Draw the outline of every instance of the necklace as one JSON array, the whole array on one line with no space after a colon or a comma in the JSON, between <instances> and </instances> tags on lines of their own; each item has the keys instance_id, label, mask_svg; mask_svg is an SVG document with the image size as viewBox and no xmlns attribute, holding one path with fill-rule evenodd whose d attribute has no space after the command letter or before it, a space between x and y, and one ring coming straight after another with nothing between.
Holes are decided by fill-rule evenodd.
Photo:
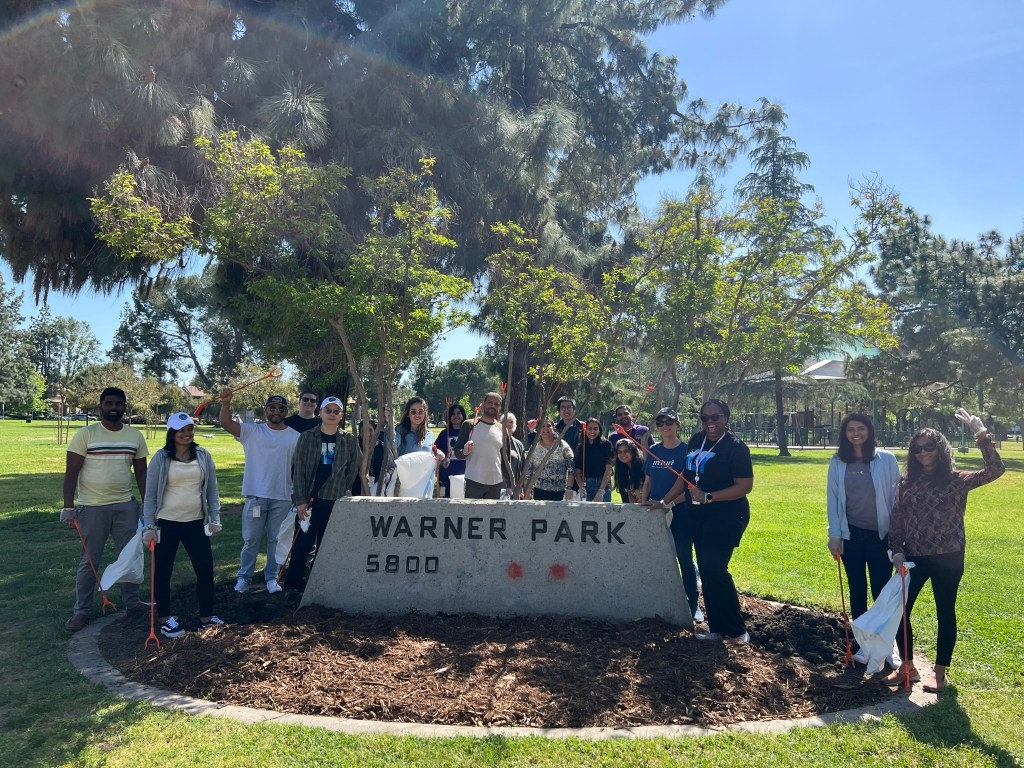
<instances>
[{"instance_id":1,"label":"necklace","mask_svg":"<svg viewBox=\"0 0 1024 768\"><path fill-rule=\"evenodd\" d=\"M699 486L700 476L700 468L702 459L705 455L706 433L702 441L701 447L695 461L695 473L694 484ZM712 452L725 436L727 433L726 431L711 447L707 452L708 453Z\"/></svg>"}]
</instances>

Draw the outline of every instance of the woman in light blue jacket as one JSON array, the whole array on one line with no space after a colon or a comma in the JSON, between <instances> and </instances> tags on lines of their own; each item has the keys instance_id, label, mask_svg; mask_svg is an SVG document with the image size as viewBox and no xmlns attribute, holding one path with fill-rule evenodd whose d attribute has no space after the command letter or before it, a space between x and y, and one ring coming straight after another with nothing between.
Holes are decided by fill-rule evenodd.
<instances>
[{"instance_id":1,"label":"woman in light blue jacket","mask_svg":"<svg viewBox=\"0 0 1024 768\"><path fill-rule=\"evenodd\" d=\"M872 599L876 598L893 573L887 550L887 537L890 525L890 518L900 477L898 462L891 452L876 448L874 427L870 418L862 413L850 413L841 422L837 453L831 459L827 480L828 548L834 558L841 556L846 573L849 590L851 615L855 618L867 611L867 584L870 577Z\"/></svg>"}]
</instances>

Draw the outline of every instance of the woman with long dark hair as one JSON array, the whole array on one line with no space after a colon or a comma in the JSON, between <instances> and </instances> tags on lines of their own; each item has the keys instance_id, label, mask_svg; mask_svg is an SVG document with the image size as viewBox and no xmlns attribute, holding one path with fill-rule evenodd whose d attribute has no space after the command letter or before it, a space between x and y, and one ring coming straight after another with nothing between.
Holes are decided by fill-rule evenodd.
<instances>
[{"instance_id":1,"label":"woman with long dark hair","mask_svg":"<svg viewBox=\"0 0 1024 768\"><path fill-rule=\"evenodd\" d=\"M614 450L609 440L603 436L600 420L592 416L585 423L585 428L580 438L580 442L575 454L576 480L578 486L585 491L585 501L597 501L610 502L611 498L610 480L614 461Z\"/></svg>"},{"instance_id":2,"label":"woman with long dark hair","mask_svg":"<svg viewBox=\"0 0 1024 768\"><path fill-rule=\"evenodd\" d=\"M405 404L401 421L395 429L397 454L399 456L416 451L430 452L434 450L434 433L426 427L428 408L424 398L417 396L412 396Z\"/></svg>"},{"instance_id":3,"label":"woman with long dark hair","mask_svg":"<svg viewBox=\"0 0 1024 768\"><path fill-rule=\"evenodd\" d=\"M194 569L201 627L224 625L223 621L213 613L214 585L214 570L212 550L209 537L221 532L219 491L214 464L209 452L194 442L194 421L187 413L179 412L168 417L165 446L155 453L149 467L143 508L144 520L143 543L148 546L151 540L156 542L154 552L154 596L156 613L161 622L160 631L165 637L176 638L183 636L186 631L170 608L171 580L175 558L179 545L183 545Z\"/></svg>"},{"instance_id":4,"label":"woman with long dark hair","mask_svg":"<svg viewBox=\"0 0 1024 768\"><path fill-rule=\"evenodd\" d=\"M981 471L956 471L950 442L939 431L929 428L921 429L912 438L906 462L906 474L900 483L892 515L888 541L894 567L898 570L908 560L915 564L909 571L906 610L906 628L900 627L897 634L904 665L889 676L888 683L900 683L907 672L913 682L921 676L913 664L913 633L910 617L917 598L926 582L931 579L937 619L936 656L933 673L923 684L927 692L940 692L947 684L946 670L950 664L957 637L956 601L959 584L963 575L966 542L964 521L968 492L1001 476L1005 471L1005 467L981 419L960 408L955 415L973 433L985 464Z\"/></svg>"},{"instance_id":5,"label":"woman with long dark hair","mask_svg":"<svg viewBox=\"0 0 1024 768\"><path fill-rule=\"evenodd\" d=\"M615 444L615 457L614 472L615 484L623 503L640 503L645 476L644 471L644 463L640 456L639 448L630 438L621 438Z\"/></svg>"},{"instance_id":6,"label":"woman with long dark hair","mask_svg":"<svg viewBox=\"0 0 1024 768\"><path fill-rule=\"evenodd\" d=\"M851 616L856 618L867 611L868 579L875 600L893 573L887 550L887 541L891 513L900 476L895 454L876 447L874 426L870 417L862 413L850 413L842 421L839 429L838 448L829 465L827 484L828 548L834 559L841 556L849 589ZM888 661L894 669L901 663L894 654Z\"/></svg>"},{"instance_id":7,"label":"woman with long dark hair","mask_svg":"<svg viewBox=\"0 0 1024 768\"><path fill-rule=\"evenodd\" d=\"M455 457L453 453L453 447L458 438L461 426L467 417L466 411L460 403L452 403L448 409L445 429L441 431L434 443L434 449L444 454L439 471L439 481L444 490L444 497L450 497L450 485L449 478L454 475L465 475L466 460Z\"/></svg>"},{"instance_id":8,"label":"woman with long dark hair","mask_svg":"<svg viewBox=\"0 0 1024 768\"><path fill-rule=\"evenodd\" d=\"M529 499L549 501L570 500L574 494L572 486L574 459L573 451L565 440L558 439L554 420L545 416L539 421L536 445L529 454L525 470L526 480L523 485Z\"/></svg>"}]
</instances>

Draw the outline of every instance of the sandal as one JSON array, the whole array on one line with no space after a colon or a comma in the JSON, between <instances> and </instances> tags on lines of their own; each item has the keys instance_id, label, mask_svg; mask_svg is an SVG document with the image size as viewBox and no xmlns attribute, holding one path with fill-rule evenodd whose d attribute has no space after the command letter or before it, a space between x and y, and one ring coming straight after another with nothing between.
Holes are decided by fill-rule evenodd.
<instances>
[{"instance_id":1,"label":"sandal","mask_svg":"<svg viewBox=\"0 0 1024 768\"><path fill-rule=\"evenodd\" d=\"M884 682L889 685L899 685L903 683L905 679L905 675L906 669L904 664L899 667L884 678ZM909 674L910 683L915 683L920 681L921 677L916 667L910 665Z\"/></svg>"},{"instance_id":2,"label":"sandal","mask_svg":"<svg viewBox=\"0 0 1024 768\"><path fill-rule=\"evenodd\" d=\"M923 685L923 689L925 692L938 694L942 692L949 683L948 678L942 677L941 683L936 675L931 675Z\"/></svg>"}]
</instances>

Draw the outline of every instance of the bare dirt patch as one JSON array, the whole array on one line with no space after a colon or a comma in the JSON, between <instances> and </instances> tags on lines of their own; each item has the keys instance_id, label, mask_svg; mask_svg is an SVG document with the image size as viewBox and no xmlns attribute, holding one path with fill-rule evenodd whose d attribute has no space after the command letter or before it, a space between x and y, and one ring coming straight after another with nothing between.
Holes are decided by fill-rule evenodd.
<instances>
[{"instance_id":1,"label":"bare dirt patch","mask_svg":"<svg viewBox=\"0 0 1024 768\"><path fill-rule=\"evenodd\" d=\"M692 634L658 620L620 623L545 617L494 618L475 615L354 616L315 607L298 610L280 596L257 592L238 599L225 584L217 593L218 614L228 622L227 627L190 632L179 640L163 639L160 651L143 650L149 620L116 621L102 632L99 647L109 662L135 681L209 700L292 713L436 724L554 727L629 726L664 724L722 725L743 721L803 717L876 703L892 695L881 680L844 668L845 640L840 616L743 597L743 606L752 640L750 646L698 641ZM196 614L193 594L183 590L173 600L182 617Z\"/></svg>"}]
</instances>

